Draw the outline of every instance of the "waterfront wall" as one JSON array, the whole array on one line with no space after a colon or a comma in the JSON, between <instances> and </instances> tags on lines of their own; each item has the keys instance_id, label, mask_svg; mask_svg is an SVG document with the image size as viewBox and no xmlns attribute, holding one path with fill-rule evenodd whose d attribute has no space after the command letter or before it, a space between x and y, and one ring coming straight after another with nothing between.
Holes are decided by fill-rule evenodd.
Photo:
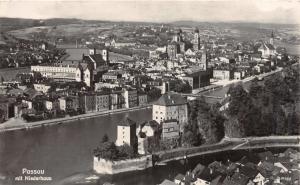
<instances>
[{"instance_id":1,"label":"waterfront wall","mask_svg":"<svg viewBox=\"0 0 300 185\"><path fill-rule=\"evenodd\" d=\"M124 172L132 171L143 170L152 167L152 156L150 155L146 155L148 156L143 156L138 158L123 160L117 161L113 161L102 159L103 158L94 157L93 166L94 171L101 174L116 174Z\"/></svg>"}]
</instances>

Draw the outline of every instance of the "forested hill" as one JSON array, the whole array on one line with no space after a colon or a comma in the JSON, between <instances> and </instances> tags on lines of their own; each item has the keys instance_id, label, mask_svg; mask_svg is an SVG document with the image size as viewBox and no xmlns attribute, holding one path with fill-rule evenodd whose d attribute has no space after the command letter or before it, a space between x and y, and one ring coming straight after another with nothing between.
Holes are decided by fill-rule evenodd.
<instances>
[{"instance_id":1,"label":"forested hill","mask_svg":"<svg viewBox=\"0 0 300 185\"><path fill-rule=\"evenodd\" d=\"M225 126L225 132L227 136L232 137L262 136L275 135L291 135L300 134L300 112L296 110L300 110L300 99L299 94L300 90L299 73L298 68L289 67L285 69L280 73L276 74L274 77L266 80L262 86L256 81L252 82L249 92L245 91L242 85L238 85L229 89L229 93L230 97L229 106L225 114L227 118L224 124Z\"/></svg>"}]
</instances>

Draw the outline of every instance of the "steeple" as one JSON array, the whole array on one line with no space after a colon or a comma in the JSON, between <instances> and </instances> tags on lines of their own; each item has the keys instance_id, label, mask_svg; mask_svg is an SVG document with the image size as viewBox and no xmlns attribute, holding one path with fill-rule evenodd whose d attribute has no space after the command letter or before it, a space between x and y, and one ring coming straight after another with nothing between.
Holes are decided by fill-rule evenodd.
<instances>
[{"instance_id":1,"label":"steeple","mask_svg":"<svg viewBox=\"0 0 300 185\"><path fill-rule=\"evenodd\" d=\"M274 45L274 34L273 29L272 31L269 43L272 45Z\"/></svg>"},{"instance_id":2,"label":"steeple","mask_svg":"<svg viewBox=\"0 0 300 185\"><path fill-rule=\"evenodd\" d=\"M200 39L199 30L197 27L194 31L194 32L193 47L194 51L199 51L200 49Z\"/></svg>"}]
</instances>

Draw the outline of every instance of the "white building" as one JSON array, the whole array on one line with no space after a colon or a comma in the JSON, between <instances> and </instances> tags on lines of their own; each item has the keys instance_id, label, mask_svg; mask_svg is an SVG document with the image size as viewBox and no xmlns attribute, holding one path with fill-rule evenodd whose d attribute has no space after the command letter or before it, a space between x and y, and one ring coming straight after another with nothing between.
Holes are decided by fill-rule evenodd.
<instances>
[{"instance_id":1,"label":"white building","mask_svg":"<svg viewBox=\"0 0 300 185\"><path fill-rule=\"evenodd\" d=\"M33 72L37 72L41 73L42 76L53 79L57 81L75 81L79 82L83 81L88 85L86 86L91 86L91 82L93 81L93 77L91 69L87 66L83 69L84 68L80 65L67 65L59 63L53 65L49 65L31 66L31 71Z\"/></svg>"},{"instance_id":2,"label":"white building","mask_svg":"<svg viewBox=\"0 0 300 185\"><path fill-rule=\"evenodd\" d=\"M161 96L158 101L156 101L153 105L153 115L152 119L158 121L156 122L161 123L165 121L165 120L169 120L174 119L178 121L179 125L179 130L183 132L183 127L188 121L187 100L181 96L180 95L168 93Z\"/></svg>"},{"instance_id":3,"label":"white building","mask_svg":"<svg viewBox=\"0 0 300 185\"><path fill-rule=\"evenodd\" d=\"M44 92L42 93L47 93L51 86L46 84L32 84L34 85L34 89L37 91Z\"/></svg>"},{"instance_id":4,"label":"white building","mask_svg":"<svg viewBox=\"0 0 300 185\"><path fill-rule=\"evenodd\" d=\"M136 142L136 123L130 119L129 118L125 118L122 122L118 124L117 129L117 136L116 145L119 146L126 144L130 146L134 146Z\"/></svg>"},{"instance_id":5,"label":"white building","mask_svg":"<svg viewBox=\"0 0 300 185\"><path fill-rule=\"evenodd\" d=\"M264 58L268 58L268 57L276 55L275 54L275 48L272 44L264 43L258 48L258 51L262 53L262 57Z\"/></svg>"}]
</instances>

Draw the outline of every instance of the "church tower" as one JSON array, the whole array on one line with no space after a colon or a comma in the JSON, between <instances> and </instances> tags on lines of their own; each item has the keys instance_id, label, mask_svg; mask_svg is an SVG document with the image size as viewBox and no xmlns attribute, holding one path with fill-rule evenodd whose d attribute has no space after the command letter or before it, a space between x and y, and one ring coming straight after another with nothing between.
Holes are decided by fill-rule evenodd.
<instances>
[{"instance_id":1,"label":"church tower","mask_svg":"<svg viewBox=\"0 0 300 185\"><path fill-rule=\"evenodd\" d=\"M274 32L272 31L269 43L274 46Z\"/></svg>"},{"instance_id":2,"label":"church tower","mask_svg":"<svg viewBox=\"0 0 300 185\"><path fill-rule=\"evenodd\" d=\"M208 66L207 56L206 45L204 45L202 50L202 54L200 62L200 66L202 67L202 70L206 71Z\"/></svg>"},{"instance_id":3,"label":"church tower","mask_svg":"<svg viewBox=\"0 0 300 185\"><path fill-rule=\"evenodd\" d=\"M199 30L197 27L194 32L193 47L194 51L199 51L200 49L200 39Z\"/></svg>"}]
</instances>

